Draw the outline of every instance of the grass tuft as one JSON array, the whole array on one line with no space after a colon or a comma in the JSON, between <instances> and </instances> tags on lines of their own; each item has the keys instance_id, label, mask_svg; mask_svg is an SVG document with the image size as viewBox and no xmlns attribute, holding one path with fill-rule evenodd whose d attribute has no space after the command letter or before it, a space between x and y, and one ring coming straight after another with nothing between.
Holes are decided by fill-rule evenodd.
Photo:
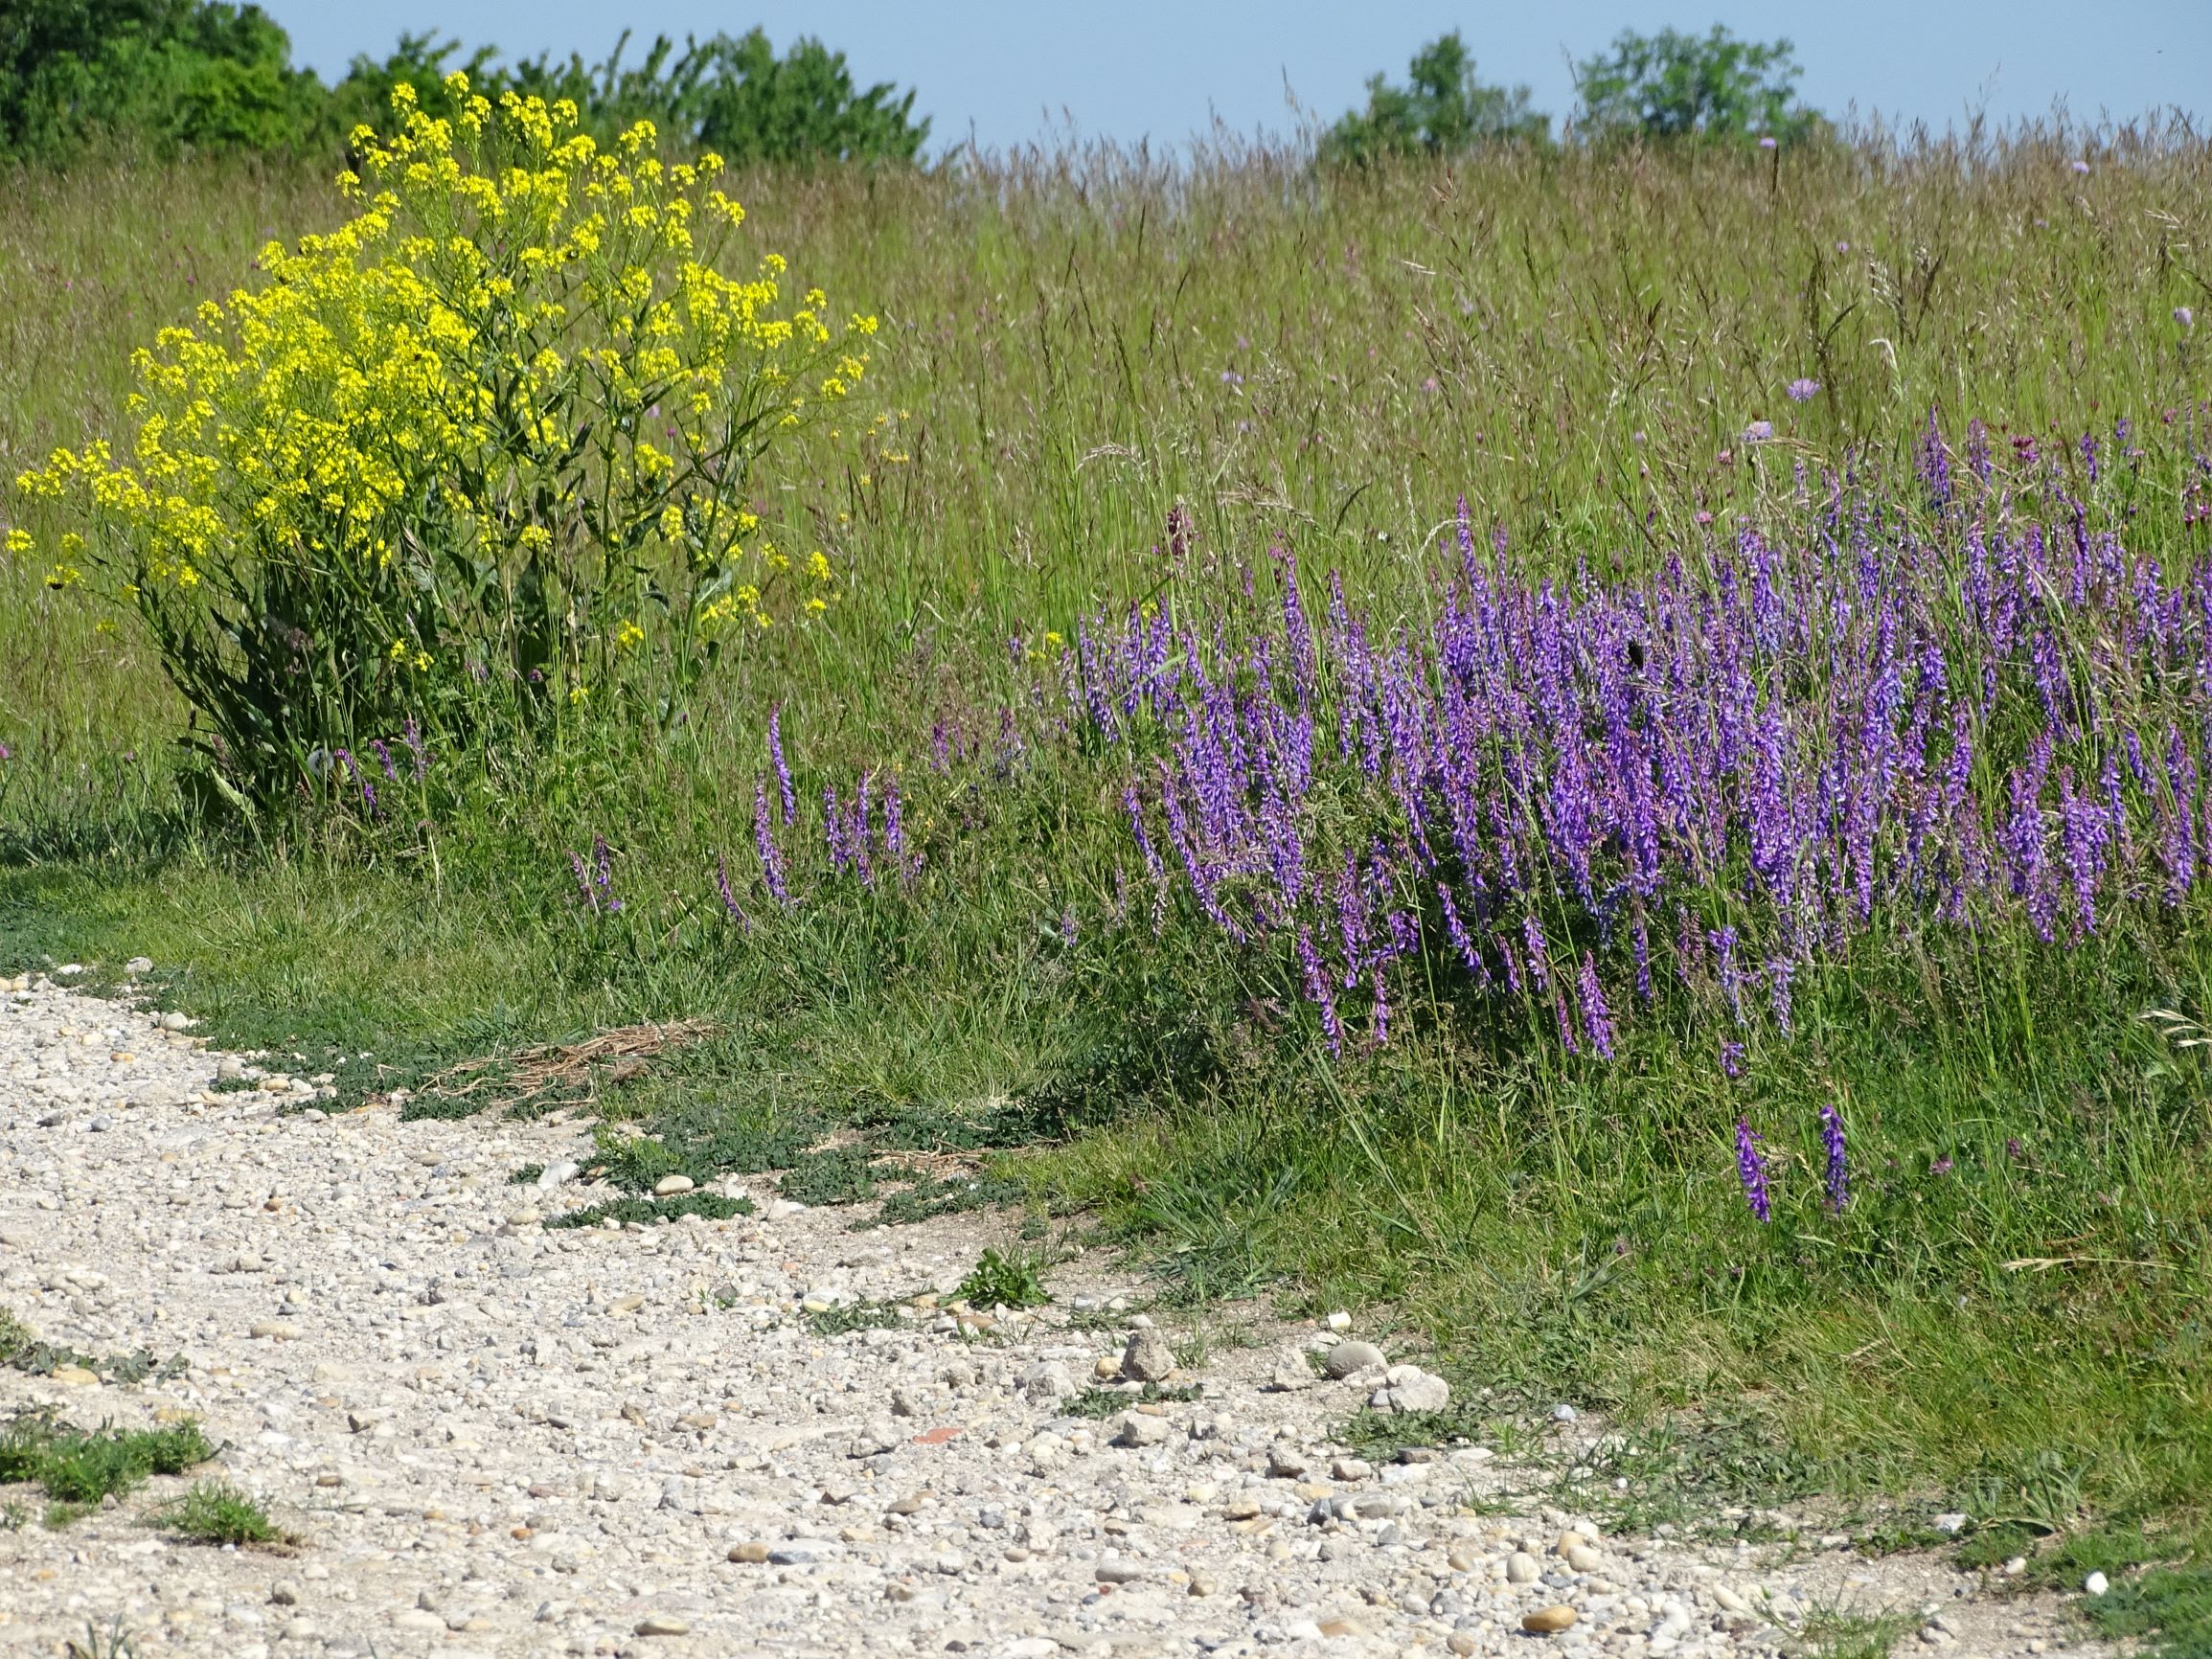
<instances>
[{"instance_id":1,"label":"grass tuft","mask_svg":"<svg viewBox=\"0 0 2212 1659\"><path fill-rule=\"evenodd\" d=\"M117 1614L104 1630L92 1621L87 1621L82 1641L73 1637L66 1642L62 1659L134 1659L136 1651L134 1634L125 1625L122 1615Z\"/></svg>"},{"instance_id":2,"label":"grass tuft","mask_svg":"<svg viewBox=\"0 0 2212 1659\"><path fill-rule=\"evenodd\" d=\"M572 1211L543 1223L550 1229L593 1227L610 1219L620 1224L650 1226L695 1215L712 1222L755 1213L755 1207L749 1198L734 1198L707 1192L696 1191L662 1199L629 1198Z\"/></svg>"},{"instance_id":3,"label":"grass tuft","mask_svg":"<svg viewBox=\"0 0 2212 1659\"><path fill-rule=\"evenodd\" d=\"M832 1336L878 1329L900 1329L912 1324L911 1314L902 1314L899 1304L876 1300L857 1300L836 1305L807 1316L808 1329L816 1335Z\"/></svg>"},{"instance_id":4,"label":"grass tuft","mask_svg":"<svg viewBox=\"0 0 2212 1659\"><path fill-rule=\"evenodd\" d=\"M1061 1401L1058 1409L1062 1416L1103 1420L1140 1403L1185 1403L1202 1398L1202 1391L1196 1385L1163 1388L1156 1383L1147 1382L1139 1389L1129 1390L1090 1387Z\"/></svg>"},{"instance_id":5,"label":"grass tuft","mask_svg":"<svg viewBox=\"0 0 2212 1659\"><path fill-rule=\"evenodd\" d=\"M53 1499L48 1525L63 1525L110 1497L124 1495L153 1475L176 1475L214 1457L216 1450L196 1422L189 1421L149 1430L77 1429L45 1411L20 1412L0 1429L0 1484L35 1483Z\"/></svg>"},{"instance_id":6,"label":"grass tuft","mask_svg":"<svg viewBox=\"0 0 2212 1659\"><path fill-rule=\"evenodd\" d=\"M186 1540L209 1545L263 1546L289 1543L289 1536L275 1525L260 1503L233 1487L217 1482L198 1482L177 1499L152 1512L148 1521Z\"/></svg>"},{"instance_id":7,"label":"grass tuft","mask_svg":"<svg viewBox=\"0 0 2212 1659\"><path fill-rule=\"evenodd\" d=\"M1887 1659L1899 1642L1917 1623L1910 1614L1888 1612L1869 1613L1835 1606L1810 1608L1798 1632L1798 1648L1807 1659Z\"/></svg>"}]
</instances>

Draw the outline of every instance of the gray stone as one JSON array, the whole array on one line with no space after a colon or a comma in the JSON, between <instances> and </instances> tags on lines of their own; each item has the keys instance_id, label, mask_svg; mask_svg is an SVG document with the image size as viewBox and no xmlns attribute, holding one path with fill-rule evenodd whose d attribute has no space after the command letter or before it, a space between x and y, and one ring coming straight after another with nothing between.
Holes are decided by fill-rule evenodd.
<instances>
[{"instance_id":1,"label":"gray stone","mask_svg":"<svg viewBox=\"0 0 2212 1659\"><path fill-rule=\"evenodd\" d=\"M1125 1350L1120 1369L1123 1378L1143 1382L1158 1382L1168 1377L1174 1368L1174 1356L1165 1339L1155 1329L1140 1329L1133 1331Z\"/></svg>"},{"instance_id":2,"label":"gray stone","mask_svg":"<svg viewBox=\"0 0 2212 1659\"><path fill-rule=\"evenodd\" d=\"M1386 1357L1381 1350L1373 1344L1356 1339L1336 1343L1330 1351L1324 1363L1331 1378L1343 1379L1359 1372L1385 1365Z\"/></svg>"},{"instance_id":3,"label":"gray stone","mask_svg":"<svg viewBox=\"0 0 2212 1659\"><path fill-rule=\"evenodd\" d=\"M1165 1443L1171 1436L1173 1426L1166 1417L1131 1412L1121 1417L1114 1443L1129 1447L1146 1447Z\"/></svg>"},{"instance_id":4,"label":"gray stone","mask_svg":"<svg viewBox=\"0 0 2212 1659\"><path fill-rule=\"evenodd\" d=\"M1055 1361L1037 1361L1025 1368L1020 1376L1019 1385L1023 1398L1035 1406L1050 1407L1081 1391L1065 1364Z\"/></svg>"},{"instance_id":5,"label":"gray stone","mask_svg":"<svg viewBox=\"0 0 2212 1659\"><path fill-rule=\"evenodd\" d=\"M1448 1405L1450 1395L1448 1384L1441 1377L1411 1365L1392 1366L1385 1375L1384 1386L1374 1395L1370 1403L1376 1407L1401 1413L1423 1413L1442 1411Z\"/></svg>"},{"instance_id":6,"label":"gray stone","mask_svg":"<svg viewBox=\"0 0 2212 1659\"><path fill-rule=\"evenodd\" d=\"M1278 1352L1270 1368L1267 1387L1274 1392L1298 1392L1311 1389L1316 1380L1303 1350L1293 1347L1288 1347Z\"/></svg>"}]
</instances>

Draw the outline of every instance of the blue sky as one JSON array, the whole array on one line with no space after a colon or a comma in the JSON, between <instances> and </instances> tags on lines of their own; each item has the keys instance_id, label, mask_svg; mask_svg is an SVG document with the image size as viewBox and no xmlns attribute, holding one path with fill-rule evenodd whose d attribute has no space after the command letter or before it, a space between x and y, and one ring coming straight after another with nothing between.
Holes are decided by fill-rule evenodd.
<instances>
[{"instance_id":1,"label":"blue sky","mask_svg":"<svg viewBox=\"0 0 2212 1659\"><path fill-rule=\"evenodd\" d=\"M846 52L862 83L885 79L918 89L917 111L933 117L932 150L973 135L989 148L1028 142L1072 125L1083 136L1177 144L1217 118L1238 132L1287 131L1298 121L1285 91L1314 116L1330 119L1359 100L1366 76L1382 69L1399 79L1417 46L1451 27L1462 30L1486 79L1532 85L1539 107L1561 114L1573 102L1568 60L1598 50L1622 29L1702 28L1717 20L1752 38L1787 35L1797 44L1806 100L1835 115L1850 106L1945 126L1980 108L1998 121L2046 113L2063 98L2076 116L2130 115L2175 103L2202 117L2212 78L2212 0L1855 0L1814 7L1658 4L1585 0L1463 7L1406 0L1352 5L1317 0L1128 0L1076 6L1060 0L970 0L955 5L871 0L764 1L740 8L711 0L661 0L632 9L592 0L421 0L339 6L329 0L261 0L292 35L296 58L332 77L358 51L383 56L402 31L435 31L521 56L579 50L597 62L627 21L643 36L765 27L779 49L809 33Z\"/></svg>"}]
</instances>

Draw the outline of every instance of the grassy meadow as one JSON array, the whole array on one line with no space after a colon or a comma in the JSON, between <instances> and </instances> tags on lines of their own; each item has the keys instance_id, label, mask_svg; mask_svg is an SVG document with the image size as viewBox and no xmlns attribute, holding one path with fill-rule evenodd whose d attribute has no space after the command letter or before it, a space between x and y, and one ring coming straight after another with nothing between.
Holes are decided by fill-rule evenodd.
<instances>
[{"instance_id":1,"label":"grassy meadow","mask_svg":"<svg viewBox=\"0 0 2212 1659\"><path fill-rule=\"evenodd\" d=\"M1982 420L1999 470L2132 422L2132 493L2091 505L2174 581L2203 564L2212 151L2185 131L2132 129L1755 150L1507 151L1454 166L1318 175L1305 157L1224 144L1179 165L1106 149L1019 155L923 172L827 170L740 179L746 238L883 320L864 393L758 471L754 499L788 548L822 548L834 574L830 609L752 632L678 709L648 677L529 742L451 746L362 803L246 829L188 810L172 756L189 716L132 621L47 587L35 557L0 564L0 968L152 957L170 997L228 1038L351 1063L356 1090L637 1020L711 1019L718 1031L607 1096L610 1160L643 1188L668 1170L792 1169L787 1190L825 1202L890 1192L913 1214L964 1201L965 1188L903 1171L902 1151L972 1150L992 1195L1140 1251L1179 1318L1251 1293L1298 1308L1381 1303L1445 1358L1471 1423L1577 1402L1638 1424L1637 1449L1565 1483L1575 1504L1649 1525L1819 1492L1908 1540L1955 1509L1993 1561L2038 1538L2052 1571L2188 1557L2212 1527L2211 1085L2195 1022L2212 1022L2212 940L2201 889L2173 906L2140 892L2070 944L2016 924L1949 931L1883 918L1799 970L1786 1033L1762 1024L1724 1067L1710 1007L1663 984L1604 1063L1466 995L1425 930L1389 1040L1330 1051L1289 965L1237 947L1180 888L1127 898L1138 864L1121 802L1135 760L1065 715L1059 653L1100 612L1234 628L1290 550L1316 617L1333 571L1377 639L1428 616L1456 563L1455 514L1561 581L1626 582L1783 515L1829 470L1907 480L1934 411L1954 446ZM130 352L165 322L248 278L258 245L336 221L336 193L310 171L113 163L11 178L0 212L0 474L123 423ZM918 875L855 883L803 833L859 773L902 781ZM763 895L755 791L810 897L786 909ZM1852 1201L1821 1203L1821 1102L1849 1123ZM1738 1179L1737 1122L1764 1134L1775 1219L1755 1221ZM804 812L779 807L771 709ZM11 497L3 511L40 538L63 529Z\"/></svg>"}]
</instances>

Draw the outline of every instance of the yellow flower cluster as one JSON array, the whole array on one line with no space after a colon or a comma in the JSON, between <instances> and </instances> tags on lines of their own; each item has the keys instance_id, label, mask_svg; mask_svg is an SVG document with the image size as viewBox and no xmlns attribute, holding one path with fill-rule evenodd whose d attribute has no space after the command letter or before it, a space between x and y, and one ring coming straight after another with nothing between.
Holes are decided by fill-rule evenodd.
<instances>
[{"instance_id":1,"label":"yellow flower cluster","mask_svg":"<svg viewBox=\"0 0 2212 1659\"><path fill-rule=\"evenodd\" d=\"M455 118L426 116L408 86L394 89L399 135L353 134L360 170L340 175L355 215L336 231L262 251L263 284L212 304L137 354L132 442L120 457L103 441L58 452L18 487L83 512L93 569L173 626L181 606L220 604L239 615L282 587L294 622L386 672L422 671L458 655L441 646L505 638L524 599L563 618L562 664L573 686L586 684L585 654L639 645L645 607L673 612L673 639L694 639L724 603L764 623L759 589L736 574L757 522L745 505L749 468L780 432L852 393L865 373L872 316L832 326L820 289L786 303L784 260L770 253L733 277L724 257L744 211L715 186L719 159L666 164L645 122L605 149L578 130L574 106L506 93L495 106L454 76ZM57 586L78 579L67 557L55 566Z\"/></svg>"}]
</instances>

